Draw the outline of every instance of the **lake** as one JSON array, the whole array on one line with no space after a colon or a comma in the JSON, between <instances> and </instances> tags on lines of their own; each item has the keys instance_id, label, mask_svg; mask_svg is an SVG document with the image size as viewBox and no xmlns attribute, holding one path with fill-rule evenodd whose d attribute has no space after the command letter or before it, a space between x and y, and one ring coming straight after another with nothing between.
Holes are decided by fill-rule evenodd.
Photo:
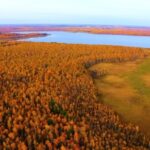
<instances>
[{"instance_id":1,"label":"lake","mask_svg":"<svg viewBox=\"0 0 150 150\"><path fill-rule=\"evenodd\" d=\"M43 32L37 32L40 33L46 33L50 35L43 37L38 37L26 39L20 40L23 41L40 42L51 42L64 43L81 44L88 44L105 45L115 45L126 46L139 47L150 48L150 36L135 36L121 35L117 35L99 34L95 34L80 32L74 32L50 31L48 31ZM21 33L33 33L31 32L18 32Z\"/></svg>"}]
</instances>

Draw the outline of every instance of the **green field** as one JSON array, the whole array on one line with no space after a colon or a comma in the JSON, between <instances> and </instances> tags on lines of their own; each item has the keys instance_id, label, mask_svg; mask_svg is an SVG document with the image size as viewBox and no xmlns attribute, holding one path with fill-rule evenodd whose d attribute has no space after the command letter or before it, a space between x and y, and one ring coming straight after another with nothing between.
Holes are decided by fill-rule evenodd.
<instances>
[{"instance_id":1,"label":"green field","mask_svg":"<svg viewBox=\"0 0 150 150\"><path fill-rule=\"evenodd\" d=\"M115 64L111 63L98 64L90 68L90 70L93 70L97 72L107 72L106 75L102 76L99 77L94 79L95 84L98 90L99 95L101 95L99 99L104 103L108 105L114 109L125 121L133 123L139 125L142 131L143 130L146 134L150 135L150 130L149 126L150 122L150 72L150 58L148 58L144 60L139 60L135 62L119 63Z\"/></svg>"}]
</instances>

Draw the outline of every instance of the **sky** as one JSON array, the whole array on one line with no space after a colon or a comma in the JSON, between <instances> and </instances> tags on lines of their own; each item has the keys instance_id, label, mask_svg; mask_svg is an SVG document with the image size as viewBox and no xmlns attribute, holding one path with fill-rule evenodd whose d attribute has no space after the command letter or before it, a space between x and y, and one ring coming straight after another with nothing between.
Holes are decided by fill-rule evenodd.
<instances>
[{"instance_id":1,"label":"sky","mask_svg":"<svg viewBox=\"0 0 150 150\"><path fill-rule=\"evenodd\" d=\"M121 25L142 26L150 26L150 0L0 0L0 24L82 24L105 25Z\"/></svg>"}]
</instances>

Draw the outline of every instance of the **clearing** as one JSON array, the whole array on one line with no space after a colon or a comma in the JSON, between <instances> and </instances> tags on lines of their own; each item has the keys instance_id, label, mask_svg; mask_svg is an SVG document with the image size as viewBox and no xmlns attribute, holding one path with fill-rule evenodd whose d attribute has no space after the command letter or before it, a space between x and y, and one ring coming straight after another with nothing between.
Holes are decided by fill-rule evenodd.
<instances>
[{"instance_id":1,"label":"clearing","mask_svg":"<svg viewBox=\"0 0 150 150\"><path fill-rule=\"evenodd\" d=\"M150 58L148 58L144 60L139 60L134 62L114 63L105 63L97 64L92 67L88 70L96 72L97 76L94 77L94 82L96 86L98 91L98 95L101 102L108 105L114 109L125 121L130 122L136 124L140 126L141 130L150 136L150 127L149 129L150 121Z\"/></svg>"}]
</instances>

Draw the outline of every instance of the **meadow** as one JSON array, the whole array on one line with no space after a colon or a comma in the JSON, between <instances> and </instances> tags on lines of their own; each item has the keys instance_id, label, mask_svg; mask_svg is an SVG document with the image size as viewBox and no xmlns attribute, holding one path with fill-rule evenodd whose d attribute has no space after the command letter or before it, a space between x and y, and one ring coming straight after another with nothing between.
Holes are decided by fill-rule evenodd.
<instances>
[{"instance_id":1,"label":"meadow","mask_svg":"<svg viewBox=\"0 0 150 150\"><path fill-rule=\"evenodd\" d=\"M150 54L149 49L114 46L81 45L77 44L38 43L24 42L11 42L9 43L1 43L0 48L0 132L0 149L17 149L21 150L34 149L42 150L47 149L59 149L63 150L68 149L89 149L102 150L111 149L115 150L122 149L122 150L131 149L141 150L150 148L150 141L148 136L142 132L138 125L130 123L130 121L124 121L118 113L112 108L101 101L100 93L94 81L97 76L106 76L108 72L106 68L102 70L99 69L98 73L94 70L90 70L91 67L97 64L107 64L111 63L115 64L131 62L135 63L136 61L148 59ZM144 84L149 78L145 75L149 75L144 63L134 72L124 72L124 73L132 85L141 92L145 92L145 96L148 93L145 86L150 86ZM140 77L142 77L142 83L135 81ZM112 66L108 69L115 72ZM143 83L142 89L139 89ZM121 94L118 90L118 96ZM126 96L127 100L130 97Z\"/></svg>"},{"instance_id":2,"label":"meadow","mask_svg":"<svg viewBox=\"0 0 150 150\"><path fill-rule=\"evenodd\" d=\"M113 63L105 63L97 64L91 67L90 69L91 71L95 71L97 74L103 70L105 70L105 74L104 76L100 76L95 78L94 81L95 84L98 89L98 93L101 95L100 100L101 102L106 104L110 106L116 111L117 111L124 120L129 122L129 121L135 124L138 124L142 130L143 131L149 136L150 136L150 130L149 128L150 120L149 116L150 112L150 104L149 100L150 96L150 79L149 81L150 75L150 67L149 69L150 63L150 58L139 60L133 62L127 61L129 62Z\"/></svg>"}]
</instances>

